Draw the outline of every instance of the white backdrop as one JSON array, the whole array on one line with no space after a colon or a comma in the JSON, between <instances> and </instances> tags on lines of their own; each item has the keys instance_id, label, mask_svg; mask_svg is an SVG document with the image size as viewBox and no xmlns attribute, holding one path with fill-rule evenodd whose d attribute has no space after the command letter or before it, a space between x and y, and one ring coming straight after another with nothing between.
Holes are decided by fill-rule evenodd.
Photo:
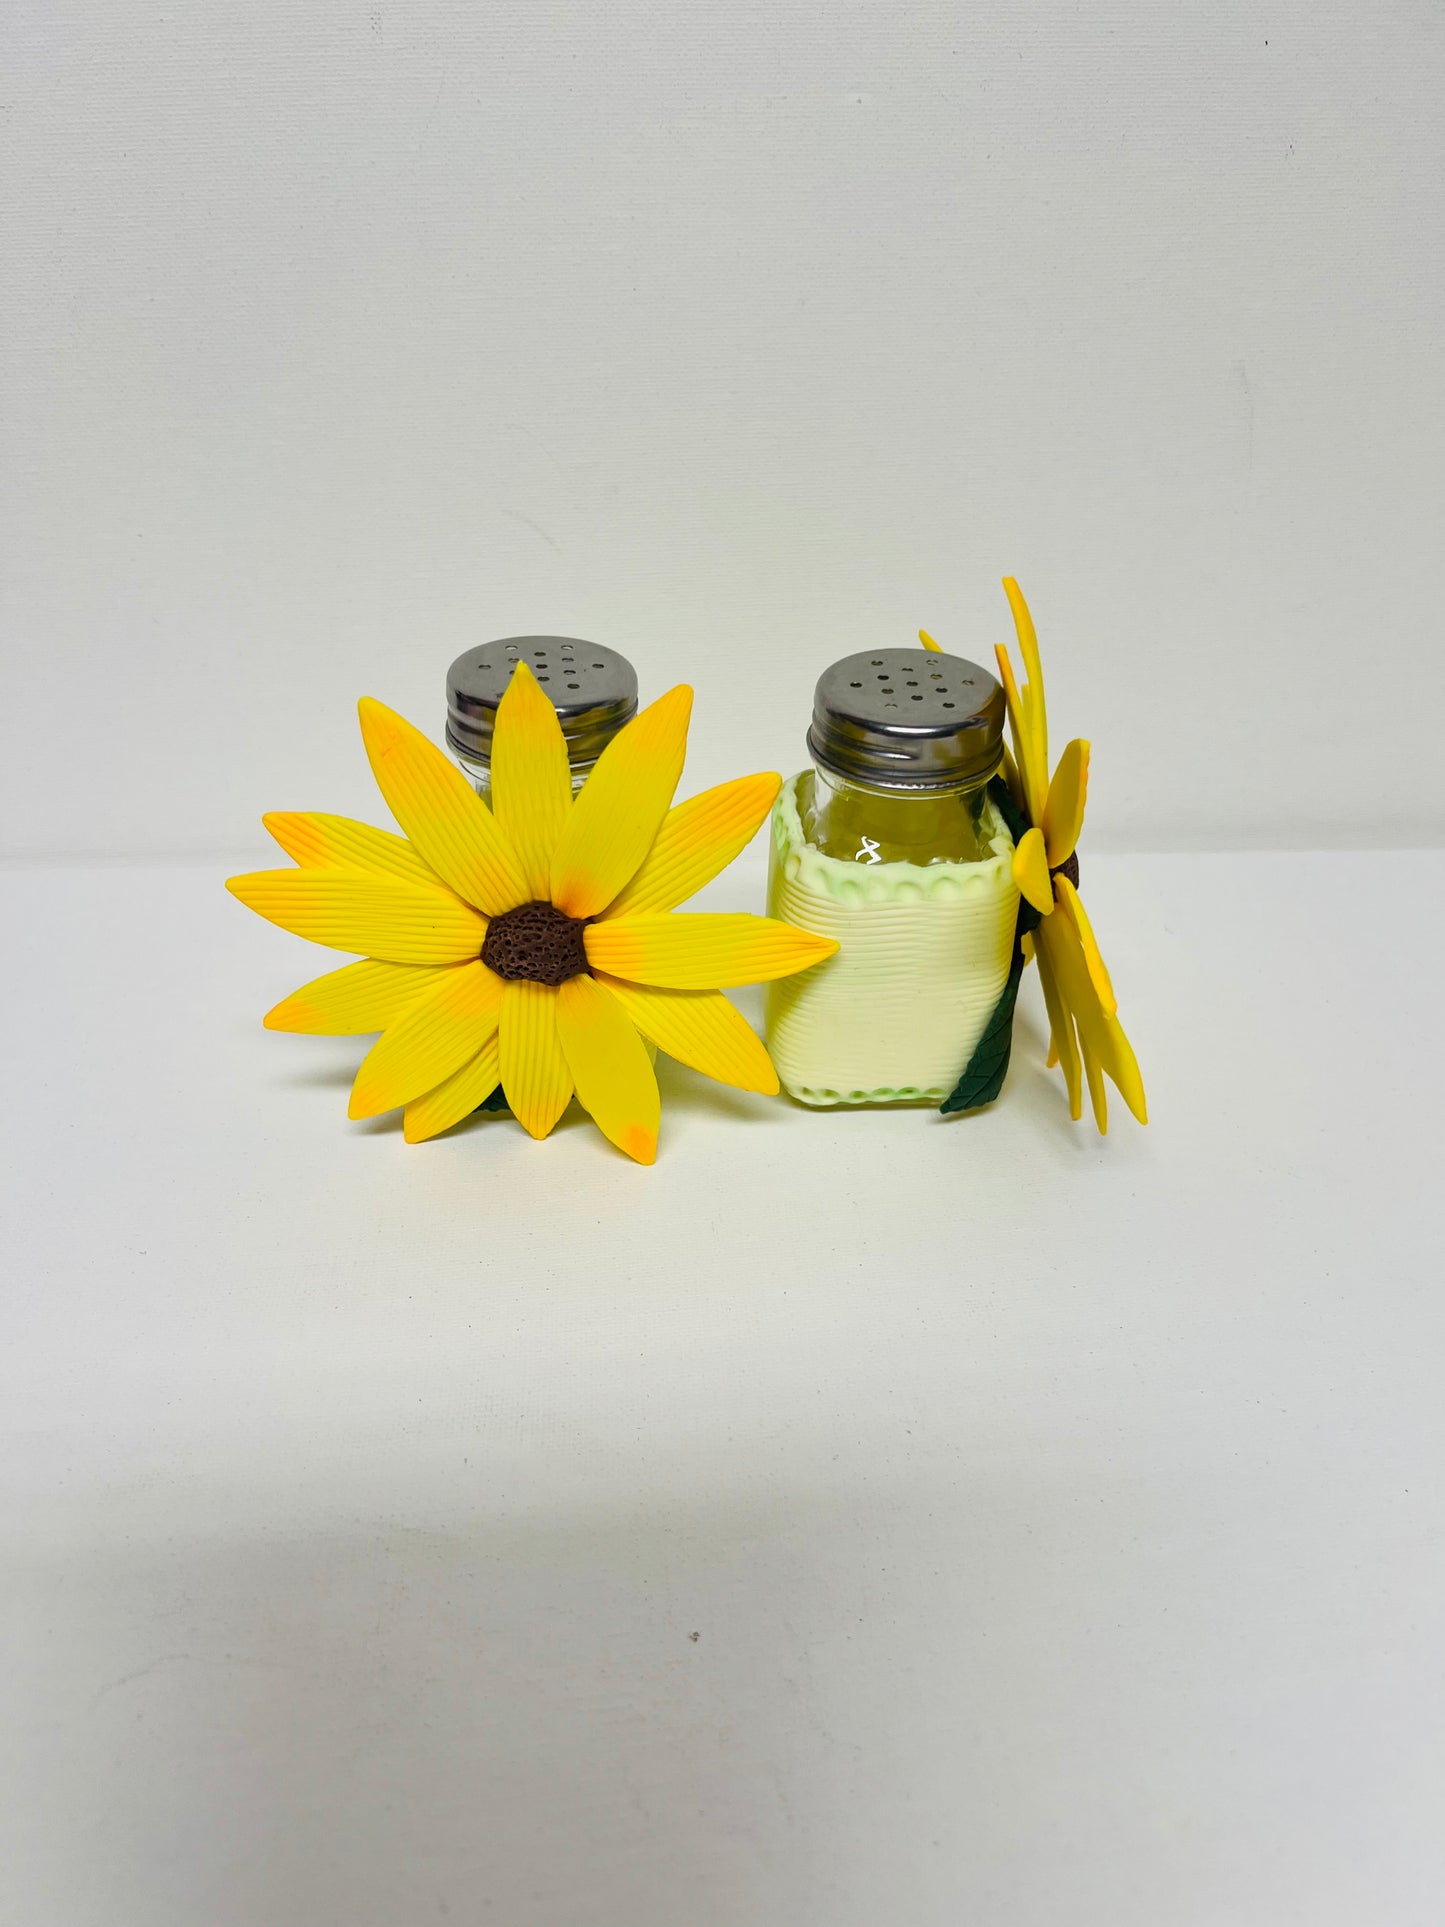
<instances>
[{"instance_id":1,"label":"white backdrop","mask_svg":"<svg viewBox=\"0 0 1445 1927\"><path fill-rule=\"evenodd\" d=\"M656 5L487 0L10 0L3 38L0 821L0 1064L0 1927L1285 1927L1426 1927L1445 1919L1442 1046L1433 990L1445 937L1445 854L1297 846L1440 842L1444 14L1435 0ZM1003 573L1019 575L1040 619L1056 725L1095 739L1085 886L1150 1092L1151 1127L1072 1125L1029 980L1003 1099L980 1116L800 1107L726 1090L664 1060L660 1164L634 1167L575 1114L543 1145L497 1117L408 1148L394 1119L344 1122L361 1041L267 1034L261 1011L335 961L242 911L220 878L274 858L260 812L311 806L385 819L356 735L355 696L370 691L440 734L445 666L479 637L547 628L627 649L649 694L685 676L699 688L687 787L799 761L813 680L832 655L929 629L976 657L1007 632ZM713 886L709 908L759 906L759 846Z\"/></svg>"},{"instance_id":2,"label":"white backdrop","mask_svg":"<svg viewBox=\"0 0 1445 1927\"><path fill-rule=\"evenodd\" d=\"M1091 847L1439 841L1441 506L1441 16L1430 4L940 4L563 5L255 0L248 6L35 0L8 9L5 144L4 706L0 706L0 805L10 853L260 851L264 807L377 810L351 707L367 691L439 730L444 666L470 642L523 629L584 633L630 651L650 692L686 676L699 687L691 785L751 767L797 767L812 680L832 655L933 628L945 645L984 658L1007 627L998 576L1017 573L1037 608L1058 720L1097 745Z\"/></svg>"}]
</instances>

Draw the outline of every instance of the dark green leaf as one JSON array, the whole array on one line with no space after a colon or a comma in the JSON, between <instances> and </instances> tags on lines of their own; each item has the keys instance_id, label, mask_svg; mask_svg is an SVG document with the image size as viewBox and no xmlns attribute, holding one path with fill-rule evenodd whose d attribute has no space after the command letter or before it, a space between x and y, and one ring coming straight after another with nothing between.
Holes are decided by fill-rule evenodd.
<instances>
[{"instance_id":1,"label":"dark green leaf","mask_svg":"<svg viewBox=\"0 0 1445 1927\"><path fill-rule=\"evenodd\" d=\"M999 1095L1009 1066L1014 1013L1023 966L1022 954L1016 939L1013 960L1006 984L961 1078L939 1109L945 1114L973 1110L992 1103Z\"/></svg>"}]
</instances>

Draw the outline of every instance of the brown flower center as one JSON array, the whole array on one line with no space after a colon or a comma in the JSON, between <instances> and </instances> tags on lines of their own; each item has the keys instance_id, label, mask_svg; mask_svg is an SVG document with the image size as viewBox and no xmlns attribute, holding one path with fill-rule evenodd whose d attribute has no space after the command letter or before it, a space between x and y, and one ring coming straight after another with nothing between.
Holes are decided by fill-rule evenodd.
<instances>
[{"instance_id":1,"label":"brown flower center","mask_svg":"<svg viewBox=\"0 0 1445 1927\"><path fill-rule=\"evenodd\" d=\"M528 979L555 987L588 969L584 945L585 921L571 918L547 901L532 901L490 919L481 954L482 963L505 980Z\"/></svg>"},{"instance_id":2,"label":"brown flower center","mask_svg":"<svg viewBox=\"0 0 1445 1927\"><path fill-rule=\"evenodd\" d=\"M1064 875L1077 890L1079 886L1079 865L1077 851L1071 853L1062 865L1057 866L1051 871L1051 875Z\"/></svg>"}]
</instances>

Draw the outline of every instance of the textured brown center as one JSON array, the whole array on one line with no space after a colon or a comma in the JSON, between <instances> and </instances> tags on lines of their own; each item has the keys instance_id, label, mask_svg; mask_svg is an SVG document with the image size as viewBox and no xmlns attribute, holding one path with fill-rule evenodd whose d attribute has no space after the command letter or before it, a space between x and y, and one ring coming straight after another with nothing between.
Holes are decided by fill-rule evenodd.
<instances>
[{"instance_id":1,"label":"textured brown center","mask_svg":"<svg viewBox=\"0 0 1445 1927\"><path fill-rule=\"evenodd\" d=\"M1079 885L1079 865L1077 851L1071 853L1064 863L1051 871L1051 875L1064 874L1077 891Z\"/></svg>"},{"instance_id":2,"label":"textured brown center","mask_svg":"<svg viewBox=\"0 0 1445 1927\"><path fill-rule=\"evenodd\" d=\"M569 917L547 901L532 901L491 919L481 953L481 961L503 979L528 979L555 987L588 969L584 945L585 922Z\"/></svg>"}]
</instances>

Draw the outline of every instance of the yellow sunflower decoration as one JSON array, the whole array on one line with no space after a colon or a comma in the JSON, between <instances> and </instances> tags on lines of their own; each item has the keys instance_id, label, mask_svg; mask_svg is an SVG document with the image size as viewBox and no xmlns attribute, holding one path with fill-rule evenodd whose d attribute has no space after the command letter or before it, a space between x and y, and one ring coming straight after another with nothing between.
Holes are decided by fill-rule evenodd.
<instances>
[{"instance_id":1,"label":"yellow sunflower decoration","mask_svg":"<svg viewBox=\"0 0 1445 1927\"><path fill-rule=\"evenodd\" d=\"M1062 1064L1073 1119L1082 1116L1082 1083L1086 1080L1099 1133L1107 1132L1106 1073L1139 1123L1147 1123L1144 1087L1133 1049L1118 1020L1116 995L1078 891L1079 871L1076 848L1084 817L1091 745L1081 738L1069 741L1050 778L1046 702L1035 628L1026 602L1014 578L1004 579L1027 680L1019 688L1006 645L995 650L1007 703L1014 755L1005 755L1005 781L1030 826L1017 841L1012 871L1021 895L1040 917L1036 927L1022 942L1037 962L1051 1030L1050 1065ZM939 648L929 635L919 633L926 650Z\"/></svg>"},{"instance_id":2,"label":"yellow sunflower decoration","mask_svg":"<svg viewBox=\"0 0 1445 1927\"><path fill-rule=\"evenodd\" d=\"M670 807L683 766L692 690L678 686L635 717L606 748L574 802L564 739L555 708L525 663L518 665L499 708L493 740L491 809L452 762L400 716L370 698L359 705L368 760L403 837L334 815L274 813L264 823L298 867L233 877L226 887L245 904L292 933L365 958L308 983L267 1014L267 1028L321 1034L382 1033L358 1069L348 1113L360 1120L403 1106L407 1141L430 1139L479 1108L500 1086L513 1113L534 1138L548 1135L574 1094L607 1138L641 1164L655 1161L660 1111L658 1086L645 1041L715 1079L746 1090L775 1094L779 1081L762 1043L721 989L795 974L835 951L836 944L773 919L746 914L668 914L720 872L752 838L781 788L777 774L747 776Z\"/></svg>"}]
</instances>

